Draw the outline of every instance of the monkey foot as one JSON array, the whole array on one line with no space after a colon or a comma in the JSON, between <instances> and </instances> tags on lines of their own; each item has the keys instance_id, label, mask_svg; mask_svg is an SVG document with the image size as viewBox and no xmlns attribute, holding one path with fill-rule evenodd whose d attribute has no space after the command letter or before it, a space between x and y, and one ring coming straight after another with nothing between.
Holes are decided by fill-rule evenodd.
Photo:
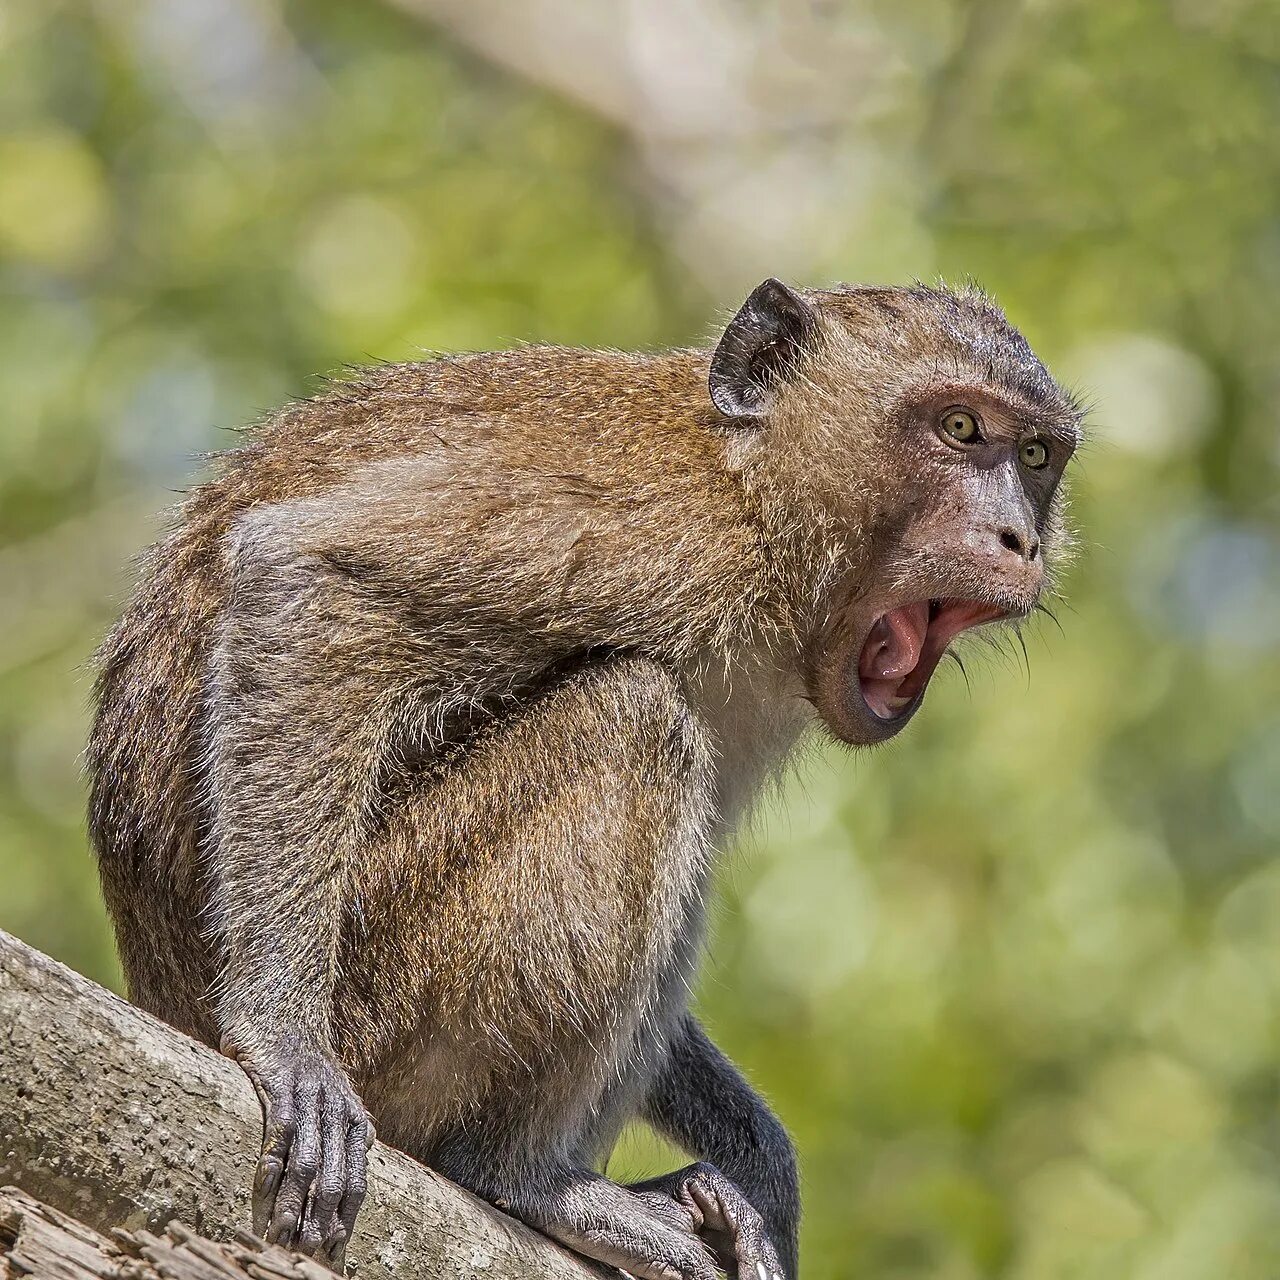
<instances>
[{"instance_id":1,"label":"monkey foot","mask_svg":"<svg viewBox=\"0 0 1280 1280\"><path fill-rule=\"evenodd\" d=\"M711 1250L731 1280L785 1280L783 1269L760 1214L736 1185L710 1164L698 1163L668 1175L632 1186L630 1190L652 1208L677 1206L689 1216L693 1230Z\"/></svg>"},{"instance_id":2,"label":"monkey foot","mask_svg":"<svg viewBox=\"0 0 1280 1280\"><path fill-rule=\"evenodd\" d=\"M706 1242L692 1228L690 1213L667 1196L637 1194L594 1173L572 1170L562 1182L532 1193L519 1191L495 1202L531 1226L585 1256L618 1269L635 1280L718 1280L717 1262ZM761 1280L753 1273L747 1273L743 1280Z\"/></svg>"}]
</instances>

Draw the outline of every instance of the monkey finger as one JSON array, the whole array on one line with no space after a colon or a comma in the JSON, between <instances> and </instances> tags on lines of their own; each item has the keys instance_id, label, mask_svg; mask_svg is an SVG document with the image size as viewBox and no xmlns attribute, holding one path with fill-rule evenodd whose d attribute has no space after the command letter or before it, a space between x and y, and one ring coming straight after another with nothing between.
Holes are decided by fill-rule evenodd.
<instances>
[{"instance_id":1,"label":"monkey finger","mask_svg":"<svg viewBox=\"0 0 1280 1280\"><path fill-rule=\"evenodd\" d=\"M253 1215L256 1229L260 1234L270 1216L285 1168L285 1160L271 1155L264 1155L260 1159L257 1168L254 1186L254 1202Z\"/></svg>"},{"instance_id":2,"label":"monkey finger","mask_svg":"<svg viewBox=\"0 0 1280 1280\"><path fill-rule=\"evenodd\" d=\"M287 1096L278 1104L268 1101L265 1108L266 1120L266 1136L255 1174L253 1193L253 1218L256 1232L263 1233L270 1219L296 1133L296 1118L291 1097Z\"/></svg>"},{"instance_id":3,"label":"monkey finger","mask_svg":"<svg viewBox=\"0 0 1280 1280\"><path fill-rule=\"evenodd\" d=\"M292 1247L296 1240L309 1192L319 1166L321 1140L318 1092L310 1093L298 1099L296 1131L265 1235L268 1242Z\"/></svg>"},{"instance_id":4,"label":"monkey finger","mask_svg":"<svg viewBox=\"0 0 1280 1280\"><path fill-rule=\"evenodd\" d=\"M312 1257L328 1250L336 1230L340 1231L337 1212L347 1188L347 1145L348 1113L343 1099L333 1097L326 1092L321 1111L321 1148L317 1171L304 1210L299 1233L299 1249Z\"/></svg>"},{"instance_id":5,"label":"monkey finger","mask_svg":"<svg viewBox=\"0 0 1280 1280\"><path fill-rule=\"evenodd\" d=\"M373 1126L364 1114L351 1122L346 1135L346 1183L345 1192L337 1209L335 1228L326 1242L326 1251L336 1270L341 1267L346 1246L351 1237L357 1215L367 1192L367 1157L373 1141Z\"/></svg>"}]
</instances>

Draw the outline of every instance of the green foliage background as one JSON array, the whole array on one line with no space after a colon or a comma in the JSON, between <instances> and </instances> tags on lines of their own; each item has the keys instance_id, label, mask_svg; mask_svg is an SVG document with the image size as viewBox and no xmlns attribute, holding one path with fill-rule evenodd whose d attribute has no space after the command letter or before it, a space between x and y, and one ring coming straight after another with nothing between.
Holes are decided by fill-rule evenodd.
<instances>
[{"instance_id":1,"label":"green foliage background","mask_svg":"<svg viewBox=\"0 0 1280 1280\"><path fill-rule=\"evenodd\" d=\"M89 655L127 586L127 562L220 434L346 363L534 339L625 347L698 341L766 273L814 280L976 276L1001 299L1053 367L1092 397L1094 435L1073 480L1081 539L1058 618L1028 632L1028 660L970 655L970 683L945 673L905 740L869 757L818 752L729 863L701 1005L715 1033L779 1107L803 1154L807 1278L1262 1280L1280 1275L1280 863L1280 449L1276 405L1280 389L1280 5L1260 0L1070 0L742 5L731 23L757 32L735 55L749 91L798 28L870 51L836 88L858 107L818 122L757 123L765 155L807 169L730 192L663 181L677 143L495 63L429 20L434 6L322 0L8 0L0 25L0 925L106 983L119 982L81 821ZM752 178L752 145L702 138L696 171ZM645 7L581 0L585 12L635 38ZM734 7L686 0L690 31ZM795 93L815 90L791 41ZM651 1162L655 1150L633 1140L620 1163Z\"/></svg>"}]
</instances>

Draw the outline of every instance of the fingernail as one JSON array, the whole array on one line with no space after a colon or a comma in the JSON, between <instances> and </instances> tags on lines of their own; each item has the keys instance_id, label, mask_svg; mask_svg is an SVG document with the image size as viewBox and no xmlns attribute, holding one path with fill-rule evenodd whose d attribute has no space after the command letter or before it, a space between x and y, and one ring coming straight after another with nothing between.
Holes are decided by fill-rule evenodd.
<instances>
[{"instance_id":1,"label":"fingernail","mask_svg":"<svg viewBox=\"0 0 1280 1280\"><path fill-rule=\"evenodd\" d=\"M755 1265L757 1280L774 1280L770 1273L763 1263L757 1262Z\"/></svg>"}]
</instances>

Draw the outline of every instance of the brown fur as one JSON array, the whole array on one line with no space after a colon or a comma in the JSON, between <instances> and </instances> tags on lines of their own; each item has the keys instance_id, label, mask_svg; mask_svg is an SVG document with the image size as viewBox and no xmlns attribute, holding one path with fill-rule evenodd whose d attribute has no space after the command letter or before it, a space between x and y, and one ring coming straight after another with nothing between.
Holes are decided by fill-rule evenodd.
<instances>
[{"instance_id":1,"label":"brown fur","mask_svg":"<svg viewBox=\"0 0 1280 1280\"><path fill-rule=\"evenodd\" d=\"M451 1135L520 1114L529 1141L585 1161L607 1147L621 1119L639 1107L677 1026L696 954L708 859L810 720L824 654L871 583L926 575L920 555L950 511L935 470L914 458L909 413L940 387L969 389L1065 438L1075 432L1075 410L996 309L978 295L919 289L808 293L821 323L762 425L728 423L706 396L710 351L644 356L535 347L375 369L270 418L184 502L169 536L148 554L135 595L103 648L91 752L91 825L132 999L190 1033L249 1055L282 1019L334 1051L387 1138L446 1167ZM1057 499L1042 522L1052 541Z\"/></svg>"}]
</instances>

